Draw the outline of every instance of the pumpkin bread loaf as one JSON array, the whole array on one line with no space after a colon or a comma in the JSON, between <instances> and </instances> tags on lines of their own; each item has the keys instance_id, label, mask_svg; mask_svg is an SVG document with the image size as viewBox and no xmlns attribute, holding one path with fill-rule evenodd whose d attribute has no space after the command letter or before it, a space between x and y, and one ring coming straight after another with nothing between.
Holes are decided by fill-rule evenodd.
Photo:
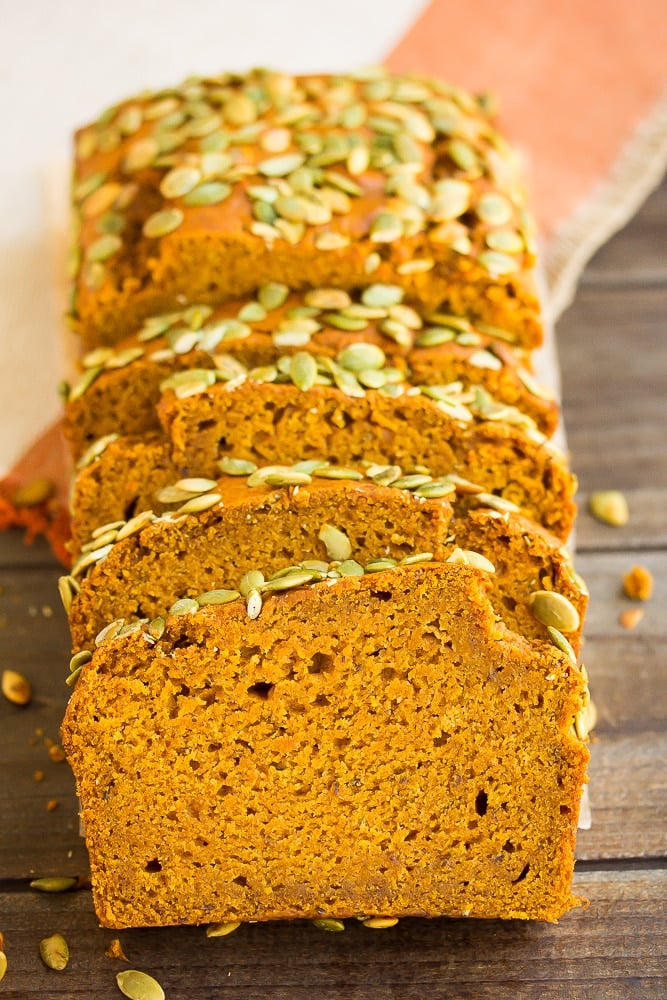
<instances>
[{"instance_id":1,"label":"pumpkin bread loaf","mask_svg":"<svg viewBox=\"0 0 667 1000\"><path fill-rule=\"evenodd\" d=\"M571 892L576 824L588 753L581 727L587 694L584 678L567 655L550 644L511 633L496 617L485 593L485 573L467 566L430 563L263 593L263 605L252 596L220 606L190 604L157 621L110 629L80 672L63 724L63 741L75 775L90 856L96 912L103 926L116 927L306 917L437 915L556 920L580 901Z\"/></svg>"},{"instance_id":2,"label":"pumpkin bread loaf","mask_svg":"<svg viewBox=\"0 0 667 1000\"><path fill-rule=\"evenodd\" d=\"M250 293L260 284L277 281L293 288L355 288L380 282L404 287L407 298L426 307L481 321L516 335L517 342L532 348L543 340L534 273L534 226L527 212L517 156L496 130L486 104L455 87L419 76L393 76L378 68L367 74L295 77L264 70L187 80L179 87L137 96L114 106L77 134L73 202L76 231L71 267L73 278L72 320L89 348L121 341L147 317L197 303L215 304Z\"/></svg>"},{"instance_id":3,"label":"pumpkin bread loaf","mask_svg":"<svg viewBox=\"0 0 667 1000\"><path fill-rule=\"evenodd\" d=\"M245 480L190 480L158 491L157 499L172 511L160 517L146 510L127 522L120 521L98 527L61 586L72 590L69 618L74 650L89 648L100 630L111 620L157 616L181 597L191 598L220 586L220 581L240 579L259 565L269 574L297 560L352 559L364 565L372 560L397 562L414 552L428 553L435 561L458 561L485 566L490 572L489 595L494 608L510 628L528 637L550 638L547 626L532 610L534 593L554 593L567 618L558 621L576 655L588 595L560 541L518 513L483 507L500 501L482 493L470 498L480 506L452 517L452 508L446 497L429 499L416 492L423 476L401 477L397 486L380 486L370 480L320 479L287 469L268 473L263 484L248 486ZM332 470L352 476L352 470Z\"/></svg>"},{"instance_id":4,"label":"pumpkin bread loaf","mask_svg":"<svg viewBox=\"0 0 667 1000\"><path fill-rule=\"evenodd\" d=\"M340 289L314 289L299 295L290 293L286 286L274 284L261 287L254 297L228 302L215 310L201 304L146 320L141 330L112 347L97 348L84 354L81 379L71 388L65 413L65 432L76 457L98 437L109 433L140 434L159 429L156 408L162 382L175 372L193 368L216 368L216 357L227 351L245 368L265 370L281 358L304 350L336 360L341 367L359 372L366 353L371 372L381 370L385 363L406 374L413 383L428 385L461 382L465 390L478 384L500 403L515 406L534 421L539 430L551 437L556 427L559 409L550 390L539 384L531 374L529 352L512 346L512 335L486 327L483 332L461 317L423 313L403 303L403 291L399 286L372 285L355 297ZM360 344L374 345L371 350L353 346Z\"/></svg>"}]
</instances>

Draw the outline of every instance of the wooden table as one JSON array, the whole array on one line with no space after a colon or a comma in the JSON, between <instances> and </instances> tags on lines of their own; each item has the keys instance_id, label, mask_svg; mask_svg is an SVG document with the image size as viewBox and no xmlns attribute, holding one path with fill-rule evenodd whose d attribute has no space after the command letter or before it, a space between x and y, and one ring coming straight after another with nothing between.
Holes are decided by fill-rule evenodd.
<instances>
[{"instance_id":1,"label":"wooden table","mask_svg":"<svg viewBox=\"0 0 667 1000\"><path fill-rule=\"evenodd\" d=\"M63 682L68 654L68 633L54 588L58 570L44 545L25 548L17 537L0 537L0 664L26 674L34 684L35 698L22 710L0 698L0 924L10 967L0 987L0 998L119 998L114 975L126 965L104 955L109 942L118 935L132 967L150 971L161 981L168 998L240 998L382 1000L545 998L667 998L666 928L667 854L667 276L667 181L626 229L599 253L585 273L576 301L558 326L559 345L564 374L564 410L574 466L582 484L578 566L592 590L585 654L599 716L590 771L593 827L579 835L575 888L590 898L590 909L571 912L558 926L484 921L404 919L393 930L371 931L352 921L344 934L326 934L307 923L246 925L228 938L207 939L201 927L112 933L97 926L88 890L48 896L28 888L36 875L78 875L87 872L86 852L78 834L77 805L68 765L51 761L44 740L56 740L68 692ZM618 612L632 604L621 595L621 574L638 561L655 576L655 593L638 628L629 632L618 625ZM596 524L584 509L591 489L622 488L630 502L631 522L623 529ZM38 952L39 940L57 931L63 932L71 948L70 966L61 974L43 967Z\"/></svg>"}]
</instances>

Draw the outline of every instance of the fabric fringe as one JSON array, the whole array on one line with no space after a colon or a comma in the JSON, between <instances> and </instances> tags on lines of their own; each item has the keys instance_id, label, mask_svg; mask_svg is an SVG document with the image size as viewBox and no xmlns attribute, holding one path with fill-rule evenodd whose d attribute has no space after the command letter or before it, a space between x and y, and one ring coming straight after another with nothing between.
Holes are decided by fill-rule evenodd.
<instances>
[{"instance_id":1,"label":"fabric fringe","mask_svg":"<svg viewBox=\"0 0 667 1000\"><path fill-rule=\"evenodd\" d=\"M650 193L659 185L667 168L667 90L642 121L614 164L609 175L558 229L546 248L545 269L548 289L547 304L551 319L555 321L571 303L575 294L578 281L588 261L604 242L627 223Z\"/></svg>"}]
</instances>

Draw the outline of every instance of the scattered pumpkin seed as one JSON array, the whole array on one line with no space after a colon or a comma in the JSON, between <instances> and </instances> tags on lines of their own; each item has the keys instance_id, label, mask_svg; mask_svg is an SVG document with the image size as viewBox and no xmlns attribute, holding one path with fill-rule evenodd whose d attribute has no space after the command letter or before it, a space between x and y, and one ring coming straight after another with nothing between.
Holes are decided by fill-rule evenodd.
<instances>
[{"instance_id":1,"label":"scattered pumpkin seed","mask_svg":"<svg viewBox=\"0 0 667 1000\"><path fill-rule=\"evenodd\" d=\"M345 926L343 921L335 918L318 918L312 920L313 925L320 930L331 932L341 932L345 930Z\"/></svg>"},{"instance_id":2,"label":"scattered pumpkin seed","mask_svg":"<svg viewBox=\"0 0 667 1000\"><path fill-rule=\"evenodd\" d=\"M2 693L7 700L14 704L21 706L25 706L31 701L32 695L32 688L30 683L23 675L16 671L9 669L4 669L2 673L1 684Z\"/></svg>"},{"instance_id":3,"label":"scattered pumpkin seed","mask_svg":"<svg viewBox=\"0 0 667 1000\"><path fill-rule=\"evenodd\" d=\"M386 929L395 926L398 922L398 918L392 917L372 917L363 919L363 926L372 929Z\"/></svg>"},{"instance_id":4,"label":"scattered pumpkin seed","mask_svg":"<svg viewBox=\"0 0 667 1000\"><path fill-rule=\"evenodd\" d=\"M39 945L40 955L45 965L49 968L57 971L61 971L65 969L69 961L69 947L64 937L60 933L56 933L41 940Z\"/></svg>"},{"instance_id":5,"label":"scattered pumpkin seed","mask_svg":"<svg viewBox=\"0 0 667 1000\"><path fill-rule=\"evenodd\" d=\"M125 970L116 974L116 982L122 994L131 1000L165 1000L165 992L155 978L141 971L133 970Z\"/></svg>"},{"instance_id":6,"label":"scattered pumpkin seed","mask_svg":"<svg viewBox=\"0 0 667 1000\"><path fill-rule=\"evenodd\" d=\"M566 597L554 591L547 591L543 590L534 592L530 595L529 602L533 615L546 626L550 626L564 633L575 631L580 627L580 616L576 609Z\"/></svg>"},{"instance_id":7,"label":"scattered pumpkin seed","mask_svg":"<svg viewBox=\"0 0 667 1000\"><path fill-rule=\"evenodd\" d=\"M614 526L625 526L629 520L629 510L626 498L620 491L612 490L604 490L592 493L589 499L589 511L595 518L603 523Z\"/></svg>"},{"instance_id":8,"label":"scattered pumpkin seed","mask_svg":"<svg viewBox=\"0 0 667 1000\"><path fill-rule=\"evenodd\" d=\"M77 884L77 879L73 877L59 877L46 877L35 879L30 882L30 888L43 892L55 893L68 891L74 888Z\"/></svg>"},{"instance_id":9,"label":"scattered pumpkin seed","mask_svg":"<svg viewBox=\"0 0 667 1000\"><path fill-rule=\"evenodd\" d=\"M227 936L235 931L241 926L241 922L237 921L227 921L208 925L206 929L206 938L214 938Z\"/></svg>"}]
</instances>

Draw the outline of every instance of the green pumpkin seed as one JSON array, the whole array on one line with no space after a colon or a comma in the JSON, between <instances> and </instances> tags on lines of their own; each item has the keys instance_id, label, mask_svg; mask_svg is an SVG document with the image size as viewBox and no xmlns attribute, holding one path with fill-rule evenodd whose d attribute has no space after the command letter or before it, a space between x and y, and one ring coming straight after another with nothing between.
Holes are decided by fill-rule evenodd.
<instances>
[{"instance_id":1,"label":"green pumpkin seed","mask_svg":"<svg viewBox=\"0 0 667 1000\"><path fill-rule=\"evenodd\" d=\"M348 536L342 531L329 524L324 524L318 534L318 539L324 543L328 555L331 560L342 562L349 559L352 551L352 547Z\"/></svg>"},{"instance_id":2,"label":"green pumpkin seed","mask_svg":"<svg viewBox=\"0 0 667 1000\"><path fill-rule=\"evenodd\" d=\"M260 286L257 293L258 300L264 309L271 311L278 308L284 304L289 294L289 287L283 284L271 282Z\"/></svg>"},{"instance_id":3,"label":"green pumpkin seed","mask_svg":"<svg viewBox=\"0 0 667 1000\"><path fill-rule=\"evenodd\" d=\"M177 514L202 513L218 505L222 505L222 496L218 493L208 493L198 496L196 496L182 504L176 512Z\"/></svg>"},{"instance_id":4,"label":"green pumpkin seed","mask_svg":"<svg viewBox=\"0 0 667 1000\"><path fill-rule=\"evenodd\" d=\"M341 577L359 577L364 575L364 569L358 562L352 559L347 559L342 561L338 568L338 572Z\"/></svg>"},{"instance_id":5,"label":"green pumpkin seed","mask_svg":"<svg viewBox=\"0 0 667 1000\"><path fill-rule=\"evenodd\" d=\"M530 595L529 602L533 615L546 626L550 626L561 632L569 632L576 631L580 625L580 617L578 611L566 597L554 591L535 591Z\"/></svg>"},{"instance_id":6,"label":"green pumpkin seed","mask_svg":"<svg viewBox=\"0 0 667 1000\"><path fill-rule=\"evenodd\" d=\"M230 921L207 925L206 931L206 937L209 938L224 937L234 932L241 926L241 922L235 921Z\"/></svg>"},{"instance_id":7,"label":"green pumpkin seed","mask_svg":"<svg viewBox=\"0 0 667 1000\"><path fill-rule=\"evenodd\" d=\"M197 206L212 205L220 203L230 195L232 190L231 185L218 181L208 181L198 185L188 192L184 198L184 203L189 206Z\"/></svg>"},{"instance_id":8,"label":"green pumpkin seed","mask_svg":"<svg viewBox=\"0 0 667 1000\"><path fill-rule=\"evenodd\" d=\"M501 496L484 492L479 492L475 494L475 500L482 505L504 513L520 513L521 508L516 504L508 500Z\"/></svg>"},{"instance_id":9,"label":"green pumpkin seed","mask_svg":"<svg viewBox=\"0 0 667 1000\"><path fill-rule=\"evenodd\" d=\"M411 490L417 489L426 486L432 482L432 477L428 475L414 474L410 474L394 480L391 482L391 486L398 489Z\"/></svg>"},{"instance_id":10,"label":"green pumpkin seed","mask_svg":"<svg viewBox=\"0 0 667 1000\"><path fill-rule=\"evenodd\" d=\"M239 599L241 595L240 591L236 590L222 589L218 589L205 592L195 598L200 606L204 606L213 605L213 606L224 605Z\"/></svg>"},{"instance_id":11,"label":"green pumpkin seed","mask_svg":"<svg viewBox=\"0 0 667 1000\"><path fill-rule=\"evenodd\" d=\"M140 531L151 523L156 520L156 516L152 511L148 510L140 513L132 518L121 528L120 528L116 537L116 541L120 541L129 536Z\"/></svg>"},{"instance_id":12,"label":"green pumpkin seed","mask_svg":"<svg viewBox=\"0 0 667 1000\"><path fill-rule=\"evenodd\" d=\"M406 566L420 564L432 561L434 557L432 552L422 552L420 553L415 553L405 557L399 561L398 565Z\"/></svg>"},{"instance_id":13,"label":"green pumpkin seed","mask_svg":"<svg viewBox=\"0 0 667 1000\"><path fill-rule=\"evenodd\" d=\"M245 476L250 475L257 470L256 464L250 461L232 458L225 456L218 463L218 467L222 473L234 476Z\"/></svg>"},{"instance_id":14,"label":"green pumpkin seed","mask_svg":"<svg viewBox=\"0 0 667 1000\"><path fill-rule=\"evenodd\" d=\"M164 617L157 617L147 625L146 630L148 636L157 641L163 636L166 627L166 623Z\"/></svg>"},{"instance_id":15,"label":"green pumpkin seed","mask_svg":"<svg viewBox=\"0 0 667 1000\"><path fill-rule=\"evenodd\" d=\"M404 295L404 291L400 286L385 284L373 284L364 289L361 296L362 303L366 306L374 308L386 308L395 306L401 303Z\"/></svg>"},{"instance_id":16,"label":"green pumpkin seed","mask_svg":"<svg viewBox=\"0 0 667 1000\"><path fill-rule=\"evenodd\" d=\"M271 177L283 177L300 167L305 163L305 157L301 154L295 153L274 156L260 162L257 166L258 171L264 176Z\"/></svg>"},{"instance_id":17,"label":"green pumpkin seed","mask_svg":"<svg viewBox=\"0 0 667 1000\"><path fill-rule=\"evenodd\" d=\"M147 137L136 141L130 146L123 162L123 167L125 171L132 172L142 170L151 166L155 160L160 154L160 147L156 139L151 137Z\"/></svg>"},{"instance_id":18,"label":"green pumpkin seed","mask_svg":"<svg viewBox=\"0 0 667 1000\"><path fill-rule=\"evenodd\" d=\"M489 351L482 349L475 352L468 357L468 363L476 367L492 370L499 370L503 368L502 361L496 355Z\"/></svg>"},{"instance_id":19,"label":"green pumpkin seed","mask_svg":"<svg viewBox=\"0 0 667 1000\"><path fill-rule=\"evenodd\" d=\"M477 170L479 166L477 154L473 148L468 143L463 140L455 138L449 141L447 145L447 151L454 164L462 170L469 173Z\"/></svg>"},{"instance_id":20,"label":"green pumpkin seed","mask_svg":"<svg viewBox=\"0 0 667 1000\"><path fill-rule=\"evenodd\" d=\"M456 492L456 485L452 482L434 481L414 490L414 495L427 499L438 499L450 496Z\"/></svg>"},{"instance_id":21,"label":"green pumpkin seed","mask_svg":"<svg viewBox=\"0 0 667 1000\"><path fill-rule=\"evenodd\" d=\"M122 994L131 1000L165 1000L165 993L159 983L151 976L143 972L135 970L125 970L116 974L116 982Z\"/></svg>"},{"instance_id":22,"label":"green pumpkin seed","mask_svg":"<svg viewBox=\"0 0 667 1000\"><path fill-rule=\"evenodd\" d=\"M59 577L58 584L59 594L66 614L69 615L71 608L73 599L80 589L78 582L72 577L67 575Z\"/></svg>"},{"instance_id":23,"label":"green pumpkin seed","mask_svg":"<svg viewBox=\"0 0 667 1000\"><path fill-rule=\"evenodd\" d=\"M313 482L309 473L296 471L292 469L281 473L270 473L264 477L263 481L267 486L287 487L307 485Z\"/></svg>"},{"instance_id":24,"label":"green pumpkin seed","mask_svg":"<svg viewBox=\"0 0 667 1000\"><path fill-rule=\"evenodd\" d=\"M305 304L313 307L319 310L341 310L352 304L352 301L348 293L341 289L331 288L320 288L309 291L305 294L304 299Z\"/></svg>"},{"instance_id":25,"label":"green pumpkin seed","mask_svg":"<svg viewBox=\"0 0 667 1000\"><path fill-rule=\"evenodd\" d=\"M178 166L167 173L163 178L160 184L160 191L163 196L168 199L181 197L189 193L198 184L201 179L201 173L198 168L190 166Z\"/></svg>"},{"instance_id":26,"label":"green pumpkin seed","mask_svg":"<svg viewBox=\"0 0 667 1000\"><path fill-rule=\"evenodd\" d=\"M491 249L499 252L512 254L521 253L524 249L524 241L520 234L512 230L492 230L486 234L485 239L486 245Z\"/></svg>"},{"instance_id":27,"label":"green pumpkin seed","mask_svg":"<svg viewBox=\"0 0 667 1000\"><path fill-rule=\"evenodd\" d=\"M189 494L199 494L204 493L213 489L217 486L217 481L206 478L184 478L174 484L174 488Z\"/></svg>"},{"instance_id":28,"label":"green pumpkin seed","mask_svg":"<svg viewBox=\"0 0 667 1000\"><path fill-rule=\"evenodd\" d=\"M480 553L473 550L466 550L456 547L447 559L447 563L461 564L473 567L489 573L495 573L495 568L494 564Z\"/></svg>"},{"instance_id":29,"label":"green pumpkin seed","mask_svg":"<svg viewBox=\"0 0 667 1000\"><path fill-rule=\"evenodd\" d=\"M402 238L404 233L404 227L403 220L397 215L391 212L385 211L379 213L373 221L370 228L370 238L372 242L381 243L390 243Z\"/></svg>"},{"instance_id":30,"label":"green pumpkin seed","mask_svg":"<svg viewBox=\"0 0 667 1000\"><path fill-rule=\"evenodd\" d=\"M176 601L169 609L169 614L172 615L180 616L196 612L199 608L199 604L197 600L189 598L183 598Z\"/></svg>"},{"instance_id":31,"label":"green pumpkin seed","mask_svg":"<svg viewBox=\"0 0 667 1000\"><path fill-rule=\"evenodd\" d=\"M501 276L516 272L519 267L517 260L504 254L491 250L481 252L478 259L480 264L493 276Z\"/></svg>"},{"instance_id":32,"label":"green pumpkin seed","mask_svg":"<svg viewBox=\"0 0 667 1000\"><path fill-rule=\"evenodd\" d=\"M300 390L306 391L313 387L317 378L317 364L313 355L302 351L293 355L290 360L290 365L289 374L292 381Z\"/></svg>"},{"instance_id":33,"label":"green pumpkin seed","mask_svg":"<svg viewBox=\"0 0 667 1000\"><path fill-rule=\"evenodd\" d=\"M251 590L247 596L246 607L248 617L255 620L261 612L262 606L262 600L261 595L258 590Z\"/></svg>"},{"instance_id":34,"label":"green pumpkin seed","mask_svg":"<svg viewBox=\"0 0 667 1000\"><path fill-rule=\"evenodd\" d=\"M69 891L77 885L77 879L72 877L44 877L35 879L30 882L30 888L43 892L56 893Z\"/></svg>"},{"instance_id":35,"label":"green pumpkin seed","mask_svg":"<svg viewBox=\"0 0 667 1000\"><path fill-rule=\"evenodd\" d=\"M143 226L142 231L144 235L149 238L157 238L169 234L178 228L183 221L184 217L183 213L180 209L174 208L159 211L148 217Z\"/></svg>"},{"instance_id":36,"label":"green pumpkin seed","mask_svg":"<svg viewBox=\"0 0 667 1000\"><path fill-rule=\"evenodd\" d=\"M118 235L108 234L100 237L87 247L86 258L90 261L105 261L117 253L123 246L122 240Z\"/></svg>"},{"instance_id":37,"label":"green pumpkin seed","mask_svg":"<svg viewBox=\"0 0 667 1000\"><path fill-rule=\"evenodd\" d=\"M478 217L484 223L495 226L505 225L512 217L513 213L512 206L508 199L504 195L494 192L490 192L483 195L478 202L475 210Z\"/></svg>"},{"instance_id":38,"label":"green pumpkin seed","mask_svg":"<svg viewBox=\"0 0 667 1000\"><path fill-rule=\"evenodd\" d=\"M82 650L72 656L69 662L69 668L70 672L74 672L77 668L81 667L92 660L93 653L88 650Z\"/></svg>"},{"instance_id":39,"label":"green pumpkin seed","mask_svg":"<svg viewBox=\"0 0 667 1000\"><path fill-rule=\"evenodd\" d=\"M350 345L342 350L337 357L337 362L346 369L353 372L360 372L370 369L380 370L386 363L386 357L381 348L373 344L359 342Z\"/></svg>"},{"instance_id":40,"label":"green pumpkin seed","mask_svg":"<svg viewBox=\"0 0 667 1000\"><path fill-rule=\"evenodd\" d=\"M242 595L246 597L254 590L258 590L261 588L265 581L264 575L259 570L252 570L243 575L239 585L239 589Z\"/></svg>"},{"instance_id":41,"label":"green pumpkin seed","mask_svg":"<svg viewBox=\"0 0 667 1000\"><path fill-rule=\"evenodd\" d=\"M372 917L363 919L363 926L372 929L387 929L395 926L398 922L398 918L392 917Z\"/></svg>"},{"instance_id":42,"label":"green pumpkin seed","mask_svg":"<svg viewBox=\"0 0 667 1000\"><path fill-rule=\"evenodd\" d=\"M313 477L334 480L344 480L357 481L365 479L363 474L354 469L338 466L326 466L312 470Z\"/></svg>"},{"instance_id":43,"label":"green pumpkin seed","mask_svg":"<svg viewBox=\"0 0 667 1000\"><path fill-rule=\"evenodd\" d=\"M568 656L572 663L576 665L577 658L573 648L564 635L556 628L552 626L548 626L547 631L552 643L560 650Z\"/></svg>"},{"instance_id":44,"label":"green pumpkin seed","mask_svg":"<svg viewBox=\"0 0 667 1000\"><path fill-rule=\"evenodd\" d=\"M361 318L347 315L343 313L327 313L322 317L322 321L335 328L351 332L357 332L365 329L369 326L367 318Z\"/></svg>"},{"instance_id":45,"label":"green pumpkin seed","mask_svg":"<svg viewBox=\"0 0 667 1000\"><path fill-rule=\"evenodd\" d=\"M239 312L237 318L244 323L255 322L259 322L265 319L267 315L266 311L259 302L248 302Z\"/></svg>"},{"instance_id":46,"label":"green pumpkin seed","mask_svg":"<svg viewBox=\"0 0 667 1000\"><path fill-rule=\"evenodd\" d=\"M262 592L280 592L298 587L313 582L314 578L312 571L305 570L300 572L292 572L279 578L275 578L265 583L262 587Z\"/></svg>"},{"instance_id":47,"label":"green pumpkin seed","mask_svg":"<svg viewBox=\"0 0 667 1000\"><path fill-rule=\"evenodd\" d=\"M625 526L629 520L629 509L626 497L620 491L612 490L604 490L592 493L589 499L589 512L597 519L603 523L614 526Z\"/></svg>"},{"instance_id":48,"label":"green pumpkin seed","mask_svg":"<svg viewBox=\"0 0 667 1000\"><path fill-rule=\"evenodd\" d=\"M314 239L314 244L317 249L323 251L330 251L344 249L350 245L350 238L343 234L332 232L317 233Z\"/></svg>"},{"instance_id":49,"label":"green pumpkin seed","mask_svg":"<svg viewBox=\"0 0 667 1000\"><path fill-rule=\"evenodd\" d=\"M453 341L456 337L455 331L444 327L430 327L422 332L417 338L415 343L417 347L432 347Z\"/></svg>"},{"instance_id":50,"label":"green pumpkin seed","mask_svg":"<svg viewBox=\"0 0 667 1000\"><path fill-rule=\"evenodd\" d=\"M446 222L456 219L468 210L471 198L471 188L468 182L453 178L448 178L436 183L436 191L428 214L435 222Z\"/></svg>"},{"instance_id":51,"label":"green pumpkin seed","mask_svg":"<svg viewBox=\"0 0 667 1000\"><path fill-rule=\"evenodd\" d=\"M364 572L367 574L386 571L385 570L396 568L397 562L395 559L388 557L373 559L365 565Z\"/></svg>"},{"instance_id":52,"label":"green pumpkin seed","mask_svg":"<svg viewBox=\"0 0 667 1000\"><path fill-rule=\"evenodd\" d=\"M312 920L313 925L319 929L328 932L341 932L345 930L345 926L342 920L331 918L319 918Z\"/></svg>"},{"instance_id":53,"label":"green pumpkin seed","mask_svg":"<svg viewBox=\"0 0 667 1000\"><path fill-rule=\"evenodd\" d=\"M125 624L125 620L121 618L111 622L102 629L97 635L95 639L95 645L98 646L117 637L120 633Z\"/></svg>"},{"instance_id":54,"label":"green pumpkin seed","mask_svg":"<svg viewBox=\"0 0 667 1000\"><path fill-rule=\"evenodd\" d=\"M65 969L69 961L69 947L64 937L61 934L57 933L40 941L39 949L42 960L47 967L57 971L61 971Z\"/></svg>"}]
</instances>

